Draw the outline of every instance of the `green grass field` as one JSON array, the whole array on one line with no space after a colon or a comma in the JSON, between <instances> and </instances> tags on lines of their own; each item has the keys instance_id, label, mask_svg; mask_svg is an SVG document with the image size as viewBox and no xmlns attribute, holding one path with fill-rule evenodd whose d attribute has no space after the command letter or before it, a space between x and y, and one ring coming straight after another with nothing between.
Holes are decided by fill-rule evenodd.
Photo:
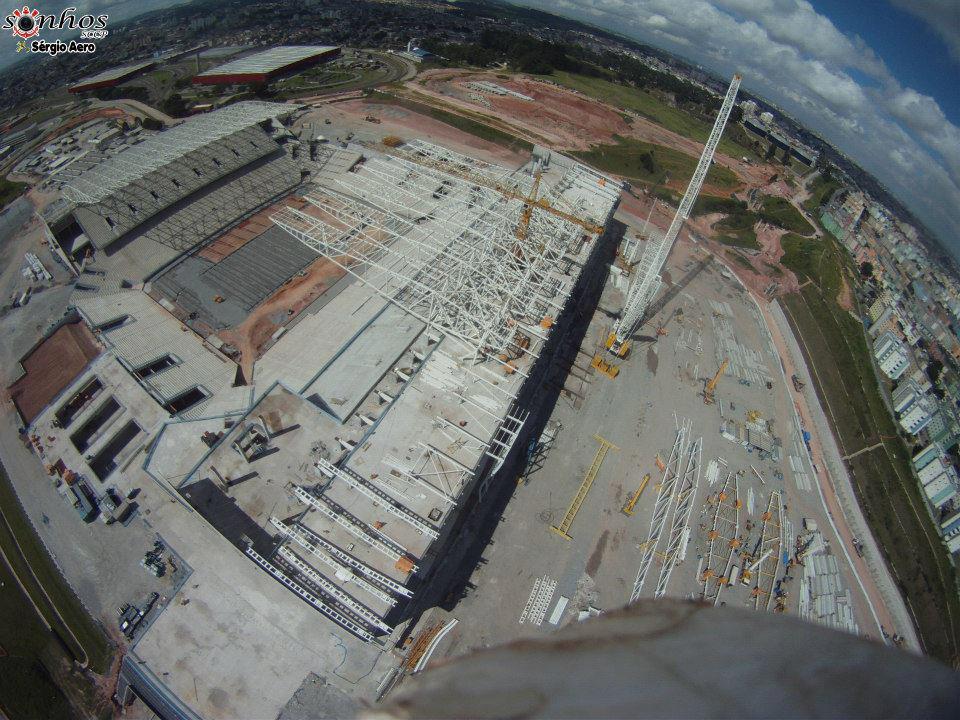
<instances>
[{"instance_id":1,"label":"green grass field","mask_svg":"<svg viewBox=\"0 0 960 720\"><path fill-rule=\"evenodd\" d=\"M900 437L880 393L862 324L837 304L844 271L851 279L851 264L834 240L812 240L789 234L782 239L785 254L781 262L803 280L812 280L802 291L785 297L782 304L813 375L817 393L839 442L842 454L846 455L879 443L877 448L846 461L858 499L916 624L926 652L956 668L960 662L960 605L955 571L925 508L916 480L911 473L909 449Z\"/></svg>"},{"instance_id":2,"label":"green grass field","mask_svg":"<svg viewBox=\"0 0 960 720\"><path fill-rule=\"evenodd\" d=\"M760 219L770 224L800 235L813 235L814 229L797 208L788 201L779 197L763 196L758 214Z\"/></svg>"},{"instance_id":3,"label":"green grass field","mask_svg":"<svg viewBox=\"0 0 960 720\"><path fill-rule=\"evenodd\" d=\"M89 616L77 597L56 568L23 512L6 472L0 464L0 510L4 522L0 521L0 546L36 604L41 608L47 620L71 654L79 661L88 660L90 669L99 674L106 673L113 655L113 648L101 627ZM67 627L61 625L57 612Z\"/></svg>"},{"instance_id":4,"label":"green grass field","mask_svg":"<svg viewBox=\"0 0 960 720\"><path fill-rule=\"evenodd\" d=\"M741 214L747 212L747 206L745 202L732 198L724 198L712 196L699 195L693 206L691 214L695 217L714 213L735 214Z\"/></svg>"},{"instance_id":5,"label":"green grass field","mask_svg":"<svg viewBox=\"0 0 960 720\"><path fill-rule=\"evenodd\" d=\"M12 182L4 177L0 179L0 207L5 207L14 200L24 193L29 187L26 183Z\"/></svg>"},{"instance_id":6,"label":"green grass field","mask_svg":"<svg viewBox=\"0 0 960 720\"><path fill-rule=\"evenodd\" d=\"M729 215L714 224L713 228L717 233L716 239L724 244L756 250L760 249L754 228L756 217L751 213Z\"/></svg>"},{"instance_id":7,"label":"green grass field","mask_svg":"<svg viewBox=\"0 0 960 720\"><path fill-rule=\"evenodd\" d=\"M51 674L51 668L58 673L69 663L69 655L56 636L46 628L21 589L8 565L0 557L0 643L7 654L0 658L0 715L13 718L71 718L75 715L65 695Z\"/></svg>"},{"instance_id":8,"label":"green grass field","mask_svg":"<svg viewBox=\"0 0 960 720\"><path fill-rule=\"evenodd\" d=\"M517 152L532 152L533 144L494 127L472 119L410 100L385 93L374 91L365 98L366 102L395 105L432 118L480 138L506 147Z\"/></svg>"},{"instance_id":9,"label":"green grass field","mask_svg":"<svg viewBox=\"0 0 960 720\"><path fill-rule=\"evenodd\" d=\"M817 175L810 185L810 195L803 204L804 208L814 217L819 217L819 209L829 198L836 189L840 187L840 183L832 178L826 179L821 175Z\"/></svg>"},{"instance_id":10,"label":"green grass field","mask_svg":"<svg viewBox=\"0 0 960 720\"><path fill-rule=\"evenodd\" d=\"M630 110L676 133L705 143L711 130L711 125L667 104L650 93L603 79L561 71L554 71L552 75L542 77L615 106ZM729 137L730 134L737 134L737 140L741 139L732 126L728 126L725 137L721 139L718 151L729 156L738 158L742 156L757 158L756 153L748 146Z\"/></svg>"},{"instance_id":11,"label":"green grass field","mask_svg":"<svg viewBox=\"0 0 960 720\"><path fill-rule=\"evenodd\" d=\"M616 144L596 146L587 151L579 151L572 154L602 171L612 173L640 182L655 185L663 185L670 180L678 180L685 184L693 174L698 160L676 150L630 138L615 136ZM714 164L708 173L706 182L718 187L733 188L740 184L736 174L724 167Z\"/></svg>"}]
</instances>

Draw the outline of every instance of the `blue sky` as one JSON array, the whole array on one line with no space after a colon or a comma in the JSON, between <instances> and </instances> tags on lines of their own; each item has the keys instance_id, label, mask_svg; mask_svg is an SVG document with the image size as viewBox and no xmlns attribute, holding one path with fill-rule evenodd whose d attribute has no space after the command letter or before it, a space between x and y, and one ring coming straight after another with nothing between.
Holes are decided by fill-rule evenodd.
<instances>
[{"instance_id":1,"label":"blue sky","mask_svg":"<svg viewBox=\"0 0 960 720\"><path fill-rule=\"evenodd\" d=\"M755 0L519 0L522 4L573 17L683 55L724 76L740 70L744 75L744 87L773 101L843 151L882 182L936 233L942 245L960 260L960 48L960 0Z\"/></svg>"}]
</instances>

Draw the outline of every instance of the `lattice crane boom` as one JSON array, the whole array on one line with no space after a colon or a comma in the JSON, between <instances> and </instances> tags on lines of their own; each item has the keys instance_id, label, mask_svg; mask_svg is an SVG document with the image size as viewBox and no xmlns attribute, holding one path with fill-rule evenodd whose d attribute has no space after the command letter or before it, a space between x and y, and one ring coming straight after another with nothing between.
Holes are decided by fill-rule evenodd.
<instances>
[{"instance_id":1,"label":"lattice crane boom","mask_svg":"<svg viewBox=\"0 0 960 720\"><path fill-rule=\"evenodd\" d=\"M627 299L622 317L617 324L608 342L609 350L619 356L626 355L628 339L636 329L660 285L660 274L674 242L684 222L688 217L710 167L717 147L734 104L741 80L741 74L735 74L731 82L697 166L673 219L661 241L649 241L640 259L634 281Z\"/></svg>"}]
</instances>

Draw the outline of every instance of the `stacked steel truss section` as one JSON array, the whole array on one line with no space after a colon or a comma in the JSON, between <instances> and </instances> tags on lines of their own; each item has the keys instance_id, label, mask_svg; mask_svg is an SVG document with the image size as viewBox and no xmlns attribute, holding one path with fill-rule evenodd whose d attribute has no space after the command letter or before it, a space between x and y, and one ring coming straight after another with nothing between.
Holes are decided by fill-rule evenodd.
<instances>
[{"instance_id":1,"label":"stacked steel truss section","mask_svg":"<svg viewBox=\"0 0 960 720\"><path fill-rule=\"evenodd\" d=\"M779 491L773 490L770 495L767 509L762 516L761 539L756 556L760 559L757 563L757 580L753 593L755 609L769 609L780 560L782 540L781 535L781 529L783 525L781 496Z\"/></svg>"},{"instance_id":2,"label":"stacked steel truss section","mask_svg":"<svg viewBox=\"0 0 960 720\"><path fill-rule=\"evenodd\" d=\"M448 149L419 139L414 139L406 142L395 150L395 152L419 164L426 165L446 173L484 184L489 187L493 187L525 193L529 193L533 186L533 178L529 175L511 172L507 169Z\"/></svg>"},{"instance_id":3,"label":"stacked steel truss section","mask_svg":"<svg viewBox=\"0 0 960 720\"><path fill-rule=\"evenodd\" d=\"M702 460L702 437L690 444L687 454L686 465L678 484L677 501L673 513L669 537L654 596L658 598L664 596L673 569L679 562L683 545L689 538L689 522L700 479Z\"/></svg>"},{"instance_id":4,"label":"stacked steel truss section","mask_svg":"<svg viewBox=\"0 0 960 720\"><path fill-rule=\"evenodd\" d=\"M332 193L330 198L307 194L307 199L318 209L313 214L287 207L272 216L275 223L371 287L374 291L442 333L457 337L468 346L473 363L490 359L505 365L515 358L537 355L538 347L547 335L543 320L559 315L572 288L570 278L562 273L561 260L581 233L579 226L546 212L533 215L526 239L521 243L514 234L524 204L490 189L473 185L458 177L397 158L371 160L350 180L340 181L345 193ZM431 213L418 222L403 216L407 209L422 204L425 196L436 199Z\"/></svg>"},{"instance_id":5,"label":"stacked steel truss section","mask_svg":"<svg viewBox=\"0 0 960 720\"><path fill-rule=\"evenodd\" d=\"M662 479L659 486L648 537L642 548L641 562L629 602L634 602L639 598L649 569L652 564L673 499L675 489L687 448L687 442L691 429L689 421L685 421L679 426L673 447L664 468Z\"/></svg>"},{"instance_id":6,"label":"stacked steel truss section","mask_svg":"<svg viewBox=\"0 0 960 720\"><path fill-rule=\"evenodd\" d=\"M708 534L708 546L706 564L701 576L703 587L702 593L704 600L716 604L727 581L727 575L741 543L739 536L739 511L741 504L738 495L738 476L730 471L717 495L712 527Z\"/></svg>"}]
</instances>

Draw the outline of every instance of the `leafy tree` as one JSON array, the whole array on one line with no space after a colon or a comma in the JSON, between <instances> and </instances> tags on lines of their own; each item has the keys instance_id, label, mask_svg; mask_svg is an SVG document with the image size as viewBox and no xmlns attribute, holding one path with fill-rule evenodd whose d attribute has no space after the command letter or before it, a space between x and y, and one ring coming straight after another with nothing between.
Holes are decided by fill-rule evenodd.
<instances>
[{"instance_id":1,"label":"leafy tree","mask_svg":"<svg viewBox=\"0 0 960 720\"><path fill-rule=\"evenodd\" d=\"M639 159L642 166L647 173L647 174L652 175L656 173L657 169L657 165L652 150L641 154Z\"/></svg>"},{"instance_id":2,"label":"leafy tree","mask_svg":"<svg viewBox=\"0 0 960 720\"><path fill-rule=\"evenodd\" d=\"M187 111L187 103L179 93L173 93L161 103L160 108L164 113L173 117L183 117Z\"/></svg>"},{"instance_id":3,"label":"leafy tree","mask_svg":"<svg viewBox=\"0 0 960 720\"><path fill-rule=\"evenodd\" d=\"M868 261L864 261L860 266L860 273L862 277L867 278L873 276L874 270L873 264Z\"/></svg>"}]
</instances>

